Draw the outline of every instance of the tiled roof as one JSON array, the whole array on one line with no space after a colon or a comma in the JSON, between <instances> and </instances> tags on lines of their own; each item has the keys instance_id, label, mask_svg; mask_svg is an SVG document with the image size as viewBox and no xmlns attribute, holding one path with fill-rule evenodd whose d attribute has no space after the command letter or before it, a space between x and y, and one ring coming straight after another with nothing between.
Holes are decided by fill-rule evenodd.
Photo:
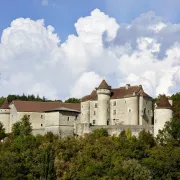
<instances>
[{"instance_id":1,"label":"tiled roof","mask_svg":"<svg viewBox=\"0 0 180 180\"><path fill-rule=\"evenodd\" d=\"M49 110L44 111L47 112L51 112L62 111L73 112L80 113L80 111L72 109L61 107L62 108L57 108Z\"/></svg>"},{"instance_id":2,"label":"tiled roof","mask_svg":"<svg viewBox=\"0 0 180 180\"><path fill-rule=\"evenodd\" d=\"M104 79L99 86L98 89L109 89L110 91L111 88Z\"/></svg>"},{"instance_id":3,"label":"tiled roof","mask_svg":"<svg viewBox=\"0 0 180 180\"><path fill-rule=\"evenodd\" d=\"M139 95L147 98L151 98L152 99L151 95L150 97L147 93L145 93L143 89L141 91L140 89Z\"/></svg>"},{"instance_id":4,"label":"tiled roof","mask_svg":"<svg viewBox=\"0 0 180 180\"><path fill-rule=\"evenodd\" d=\"M57 108L67 108L75 110L80 111L80 104L78 103L70 103L54 102L46 102L30 101L23 101L15 100L11 103L17 108L15 109L19 112L43 112L49 110L51 110Z\"/></svg>"},{"instance_id":5,"label":"tiled roof","mask_svg":"<svg viewBox=\"0 0 180 180\"><path fill-rule=\"evenodd\" d=\"M162 109L160 108L167 109L172 109L172 106L169 102L167 97L166 96L166 95L161 95L160 99L159 100L156 104L157 104L157 109Z\"/></svg>"},{"instance_id":6,"label":"tiled roof","mask_svg":"<svg viewBox=\"0 0 180 180\"><path fill-rule=\"evenodd\" d=\"M147 94L146 94L142 88L142 86L128 86L128 88L124 87L117 88L115 89L111 89L111 99L119 99L129 97L136 96L140 95L139 96L147 97L148 98L152 98ZM82 102L90 100L97 100L97 94L95 90L91 92L91 94L82 98Z\"/></svg>"},{"instance_id":7,"label":"tiled roof","mask_svg":"<svg viewBox=\"0 0 180 180\"><path fill-rule=\"evenodd\" d=\"M6 98L0 109L9 109L9 104L7 99Z\"/></svg>"}]
</instances>

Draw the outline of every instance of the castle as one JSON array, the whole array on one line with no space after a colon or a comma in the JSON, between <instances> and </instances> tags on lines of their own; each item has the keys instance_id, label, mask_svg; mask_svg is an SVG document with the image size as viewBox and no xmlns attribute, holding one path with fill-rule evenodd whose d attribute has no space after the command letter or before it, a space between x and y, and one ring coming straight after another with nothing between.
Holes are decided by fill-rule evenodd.
<instances>
[{"instance_id":1,"label":"castle","mask_svg":"<svg viewBox=\"0 0 180 180\"><path fill-rule=\"evenodd\" d=\"M159 100L153 108L152 98L146 93L144 91L141 85L137 86L131 86L128 84L124 87L113 89L109 86L105 80L100 83L99 87L92 91L90 95L83 97L80 104L53 102L16 101L14 101L9 105L7 101L5 101L0 110L0 120L6 128L6 132L11 132L11 128L14 123L18 121L26 114L29 118L32 125L34 134L43 134L49 131L62 136L66 136L77 135L81 136L94 130L100 128L106 128L110 135L118 135L122 130L131 129L133 135L137 135L140 131L144 129L151 132L156 136L158 132L158 130L163 128L166 121L168 121L173 117L172 105L172 101L164 95L161 95Z\"/></svg>"}]
</instances>

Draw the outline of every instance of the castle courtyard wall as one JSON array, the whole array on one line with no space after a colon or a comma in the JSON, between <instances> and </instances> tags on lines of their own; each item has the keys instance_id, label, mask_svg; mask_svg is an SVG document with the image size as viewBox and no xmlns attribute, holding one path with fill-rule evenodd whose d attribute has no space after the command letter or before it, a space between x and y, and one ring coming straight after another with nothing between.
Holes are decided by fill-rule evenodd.
<instances>
[{"instance_id":1,"label":"castle courtyard wall","mask_svg":"<svg viewBox=\"0 0 180 180\"><path fill-rule=\"evenodd\" d=\"M130 129L132 133L132 135L138 136L136 135L140 134L138 133L143 130L148 131L153 134L154 128L154 126L152 125L110 125L94 126L90 126L90 124L86 123L83 124L79 123L80 124L76 124L75 129L75 134L79 136L84 136L86 134L92 133L94 130L103 128L106 129L107 129L109 135L113 136L117 136L124 130Z\"/></svg>"}]
</instances>

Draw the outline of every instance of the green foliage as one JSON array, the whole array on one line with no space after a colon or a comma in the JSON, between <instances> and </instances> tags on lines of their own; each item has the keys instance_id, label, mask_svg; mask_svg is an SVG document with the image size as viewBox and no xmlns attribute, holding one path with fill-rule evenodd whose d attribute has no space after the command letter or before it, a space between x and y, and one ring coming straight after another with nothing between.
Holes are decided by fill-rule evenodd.
<instances>
[{"instance_id":1,"label":"green foliage","mask_svg":"<svg viewBox=\"0 0 180 180\"><path fill-rule=\"evenodd\" d=\"M178 119L171 119L171 120L166 122L163 129L161 130L159 130L159 132L157 136L157 140L161 145L169 143L169 144L172 143L175 145L175 144L179 146L180 144L180 120Z\"/></svg>"},{"instance_id":2,"label":"green foliage","mask_svg":"<svg viewBox=\"0 0 180 180\"><path fill-rule=\"evenodd\" d=\"M27 115L23 115L25 116L20 120L22 121L16 122L17 123L13 124L12 129L12 134L15 136L23 135L26 136L31 134L32 130L31 124L29 120L29 117Z\"/></svg>"},{"instance_id":3,"label":"green foliage","mask_svg":"<svg viewBox=\"0 0 180 180\"><path fill-rule=\"evenodd\" d=\"M173 117L176 119L180 119L180 92L178 93L177 93L171 96L171 98L173 102L173 113L174 113Z\"/></svg>"},{"instance_id":4,"label":"green foliage","mask_svg":"<svg viewBox=\"0 0 180 180\"><path fill-rule=\"evenodd\" d=\"M0 145L0 180L8 180L6 179L14 180L18 179L21 180L73 180L124 180L128 179L141 180L151 180L149 179L162 180L171 179L176 180L180 179L180 144L167 140L165 146L155 142L154 138L150 132L142 131L140 132L138 137L133 136L129 130L122 131L118 137L108 135L107 129L98 129L89 134L84 137L73 137L61 138L50 132L44 135L33 136L31 133L30 123L26 115L20 122L14 124L12 134L9 134ZM179 137L176 132L180 132L179 125L170 122L170 126L174 128L178 127L172 131L167 130L172 136L167 136L175 142Z\"/></svg>"},{"instance_id":5,"label":"green foliage","mask_svg":"<svg viewBox=\"0 0 180 180\"><path fill-rule=\"evenodd\" d=\"M31 101L35 101L46 102L63 102L60 100L49 100L43 96L42 98L38 95L36 96L32 94L33 95L28 95L22 94L24 95L8 95L7 99L10 104L13 100ZM0 106L1 106L6 98L4 97L0 97Z\"/></svg>"},{"instance_id":6,"label":"green foliage","mask_svg":"<svg viewBox=\"0 0 180 180\"><path fill-rule=\"evenodd\" d=\"M96 139L97 138L104 137L102 136L107 137L108 136L108 132L107 129L101 128L102 129L98 129L94 130L92 134L91 135L92 137Z\"/></svg>"},{"instance_id":7,"label":"green foliage","mask_svg":"<svg viewBox=\"0 0 180 180\"><path fill-rule=\"evenodd\" d=\"M80 99L74 98L70 98L66 100L65 99L64 103L80 103Z\"/></svg>"},{"instance_id":8,"label":"green foliage","mask_svg":"<svg viewBox=\"0 0 180 180\"><path fill-rule=\"evenodd\" d=\"M5 130L5 129L2 123L0 121L0 141L6 137Z\"/></svg>"}]
</instances>

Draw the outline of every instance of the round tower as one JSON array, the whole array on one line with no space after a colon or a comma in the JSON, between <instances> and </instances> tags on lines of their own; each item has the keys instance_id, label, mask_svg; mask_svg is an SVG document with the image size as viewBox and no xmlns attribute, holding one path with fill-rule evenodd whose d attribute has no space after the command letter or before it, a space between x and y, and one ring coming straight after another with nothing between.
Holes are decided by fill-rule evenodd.
<instances>
[{"instance_id":1,"label":"round tower","mask_svg":"<svg viewBox=\"0 0 180 180\"><path fill-rule=\"evenodd\" d=\"M90 97L91 99L90 95L83 97L81 101L81 115L80 120L81 118L81 123L90 123Z\"/></svg>"},{"instance_id":2,"label":"round tower","mask_svg":"<svg viewBox=\"0 0 180 180\"><path fill-rule=\"evenodd\" d=\"M0 108L0 121L3 125L6 131L6 133L9 133L10 131L10 110L9 105L7 99L6 99L3 104Z\"/></svg>"},{"instance_id":3,"label":"round tower","mask_svg":"<svg viewBox=\"0 0 180 180\"><path fill-rule=\"evenodd\" d=\"M97 125L107 125L110 118L110 100L111 92L111 88L107 83L105 80L103 80L97 89L98 103L98 114Z\"/></svg>"},{"instance_id":4,"label":"round tower","mask_svg":"<svg viewBox=\"0 0 180 180\"><path fill-rule=\"evenodd\" d=\"M161 95L161 96L159 100L156 104L155 110L154 123L154 136L156 136L157 135L159 130L164 128L165 123L170 120L173 116L173 113L172 106L169 102L168 98L164 95Z\"/></svg>"}]
</instances>

